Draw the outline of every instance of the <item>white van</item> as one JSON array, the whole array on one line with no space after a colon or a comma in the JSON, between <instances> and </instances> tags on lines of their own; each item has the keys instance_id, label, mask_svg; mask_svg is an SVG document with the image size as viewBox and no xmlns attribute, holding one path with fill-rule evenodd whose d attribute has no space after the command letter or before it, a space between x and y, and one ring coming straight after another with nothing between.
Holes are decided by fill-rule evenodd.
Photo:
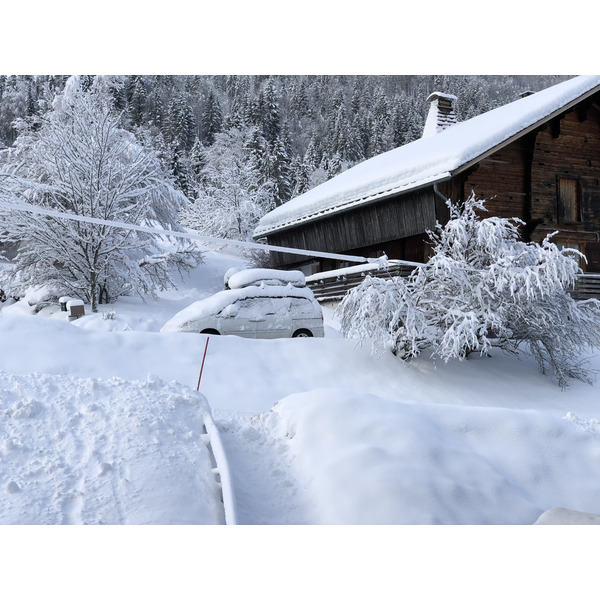
<instances>
[{"instance_id":1,"label":"white van","mask_svg":"<svg viewBox=\"0 0 600 600\"><path fill-rule=\"evenodd\" d=\"M299 280L290 281L288 276L288 283L284 285L267 285L264 280L259 281L253 280L253 284L222 291L208 298L194 303L178 313L161 328L162 332L192 332L219 335L230 334L252 338L313 337L324 337L323 316L322 310L309 287L299 287ZM243 278L242 274L236 274L239 281ZM274 277L269 277L271 283ZM283 282L287 278L282 276Z\"/></svg>"}]
</instances>

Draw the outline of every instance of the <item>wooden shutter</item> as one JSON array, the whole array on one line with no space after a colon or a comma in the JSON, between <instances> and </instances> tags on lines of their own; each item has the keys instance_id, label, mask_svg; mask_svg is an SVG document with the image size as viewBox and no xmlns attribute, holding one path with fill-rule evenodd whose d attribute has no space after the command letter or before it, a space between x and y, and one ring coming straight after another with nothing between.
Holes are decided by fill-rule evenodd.
<instances>
[{"instance_id":1,"label":"wooden shutter","mask_svg":"<svg viewBox=\"0 0 600 600\"><path fill-rule=\"evenodd\" d=\"M560 222L577 222L580 220L579 213L579 203L578 180L573 178L559 177L558 182L558 217Z\"/></svg>"}]
</instances>

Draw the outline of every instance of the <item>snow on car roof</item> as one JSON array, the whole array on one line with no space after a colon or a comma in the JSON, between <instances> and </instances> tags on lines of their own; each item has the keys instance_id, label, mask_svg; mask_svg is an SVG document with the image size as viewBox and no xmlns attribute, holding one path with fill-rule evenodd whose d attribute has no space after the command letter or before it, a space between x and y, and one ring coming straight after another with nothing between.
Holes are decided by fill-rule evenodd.
<instances>
[{"instance_id":1,"label":"snow on car roof","mask_svg":"<svg viewBox=\"0 0 600 600\"><path fill-rule=\"evenodd\" d=\"M360 205L369 203L381 198L434 184L449 179L453 173L527 129L538 125L583 96L595 92L600 85L600 76L590 75L574 78L452 126L434 136L422 138L374 157L361 163L271 211L260 220L254 234L255 238Z\"/></svg>"},{"instance_id":2,"label":"snow on car roof","mask_svg":"<svg viewBox=\"0 0 600 600\"><path fill-rule=\"evenodd\" d=\"M285 286L272 286L264 285L252 286L221 291L207 298L193 303L175 315L161 328L161 332L172 332L179 331L188 323L216 315L229 305L239 300L251 298L305 298L320 307L314 297L313 291L305 287L299 288L289 284Z\"/></svg>"},{"instance_id":3,"label":"snow on car roof","mask_svg":"<svg viewBox=\"0 0 600 600\"><path fill-rule=\"evenodd\" d=\"M306 284L304 273L295 270L289 271L270 269L265 269L256 268L254 269L248 269L236 272L229 276L227 283L231 289L244 287L262 282L268 285L283 285L290 283L297 287L304 287Z\"/></svg>"}]
</instances>

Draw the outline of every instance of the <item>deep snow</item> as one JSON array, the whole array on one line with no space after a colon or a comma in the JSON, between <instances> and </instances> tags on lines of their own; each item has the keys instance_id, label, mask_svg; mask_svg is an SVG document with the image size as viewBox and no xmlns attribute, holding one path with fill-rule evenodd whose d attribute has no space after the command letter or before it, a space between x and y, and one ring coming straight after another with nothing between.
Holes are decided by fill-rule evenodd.
<instances>
[{"instance_id":1,"label":"deep snow","mask_svg":"<svg viewBox=\"0 0 600 600\"><path fill-rule=\"evenodd\" d=\"M203 411L211 410L221 432L234 480L239 522L251 524L350 524L365 523L528 524L544 522L580 522L600 513L600 427L598 423L598 387L575 382L563 393L550 378L539 373L535 361L496 354L448 364L436 363L425 357L405 366L389 355L379 357L341 337L333 312L327 308L325 339L258 340L211 336L199 393L195 391L207 336L159 332L163 324L181 308L222 288L224 272L243 263L239 258L212 251L188 282L148 303L130 298L101 308L104 314L88 315L69 324L55 306L34 315L24 300L0 311L0 459L0 523L223 523L223 515L201 429ZM600 371L600 355L592 356L592 366Z\"/></svg>"},{"instance_id":2,"label":"deep snow","mask_svg":"<svg viewBox=\"0 0 600 600\"><path fill-rule=\"evenodd\" d=\"M6 524L208 524L223 522L224 517L209 452L203 441L202 415L210 409L202 395L174 383L168 384L152 376L144 382L131 382L116 378L104 379L83 379L70 376L35 373L30 375L0 375L2 418L0 505L1 523Z\"/></svg>"}]
</instances>

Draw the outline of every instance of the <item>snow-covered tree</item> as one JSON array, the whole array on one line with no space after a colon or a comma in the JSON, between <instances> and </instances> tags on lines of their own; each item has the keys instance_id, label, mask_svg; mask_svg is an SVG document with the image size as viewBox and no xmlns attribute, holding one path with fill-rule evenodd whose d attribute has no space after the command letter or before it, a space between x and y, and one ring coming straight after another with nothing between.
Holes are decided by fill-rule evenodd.
<instances>
[{"instance_id":1,"label":"snow-covered tree","mask_svg":"<svg viewBox=\"0 0 600 600\"><path fill-rule=\"evenodd\" d=\"M225 132L216 134L214 144L204 151L204 165L201 172L201 182L194 202L182 212L182 224L210 236L241 240L250 240L257 222L263 215L274 207L274 199L272 185L263 181L250 149L247 144L249 140L249 130L231 129Z\"/></svg>"},{"instance_id":2,"label":"snow-covered tree","mask_svg":"<svg viewBox=\"0 0 600 600\"><path fill-rule=\"evenodd\" d=\"M31 286L50 284L60 295L71 294L88 300L94 312L99 302L125 294L154 295L156 288L170 285L169 269L175 265L186 268L193 265L200 255L188 247L165 252L165 245L154 235L86 221L90 218L136 225L157 226L167 229L178 229L177 213L187 202L184 196L174 188L170 177L161 166L155 152L119 126L119 116L112 111L112 97L92 86L88 91L83 91L76 76L67 81L64 94L56 97L53 109L30 126L23 123L10 160L0 169L12 176L3 178L3 199L83 218L76 221L7 208L0 211L0 242L17 243L18 247L10 293L21 295Z\"/></svg>"},{"instance_id":3,"label":"snow-covered tree","mask_svg":"<svg viewBox=\"0 0 600 600\"><path fill-rule=\"evenodd\" d=\"M273 80L270 78L267 82L264 91L260 93L258 99L262 129L262 133L269 144L273 144L281 132L281 119L279 103Z\"/></svg>"},{"instance_id":4,"label":"snow-covered tree","mask_svg":"<svg viewBox=\"0 0 600 600\"><path fill-rule=\"evenodd\" d=\"M459 206L448 203L451 218L444 227L439 226L430 235L433 245L433 255L426 265L416 268L408 278L368 278L346 296L339 308L343 333L348 336L371 340L378 348L385 347L403 359L414 357L427 348L444 361L454 358L462 359L472 352L487 353L493 345L517 354L522 348L536 358L542 372L552 369L561 387L565 387L569 378L589 380L589 373L581 364L582 353L600 345L600 303L596 300L576 301L568 292L580 272L575 251L560 248L547 237L542 244L519 242L519 220L493 217L481 219L478 213L485 211L484 202L472 197Z\"/></svg>"},{"instance_id":5,"label":"snow-covered tree","mask_svg":"<svg viewBox=\"0 0 600 600\"><path fill-rule=\"evenodd\" d=\"M222 130L223 122L222 110L215 94L214 91L211 90L206 101L202 117L202 127L203 139L206 145L211 145L214 141L214 136Z\"/></svg>"}]
</instances>

